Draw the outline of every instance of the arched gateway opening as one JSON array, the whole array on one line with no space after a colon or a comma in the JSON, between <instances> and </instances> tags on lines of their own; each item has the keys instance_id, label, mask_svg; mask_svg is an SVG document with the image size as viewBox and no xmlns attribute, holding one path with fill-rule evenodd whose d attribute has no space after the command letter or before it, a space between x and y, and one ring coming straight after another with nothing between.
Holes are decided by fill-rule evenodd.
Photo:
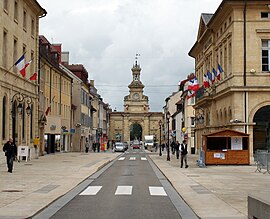
<instances>
[{"instance_id":1,"label":"arched gateway opening","mask_svg":"<svg viewBox=\"0 0 270 219\"><path fill-rule=\"evenodd\" d=\"M130 141L138 140L141 141L142 139L142 128L140 124L134 123L136 124L132 124L130 127Z\"/></svg>"},{"instance_id":2,"label":"arched gateway opening","mask_svg":"<svg viewBox=\"0 0 270 219\"><path fill-rule=\"evenodd\" d=\"M266 106L261 108L256 112L253 121L257 124L254 126L253 135L253 150L254 152L259 149L262 150L270 150L270 106Z\"/></svg>"}]
</instances>

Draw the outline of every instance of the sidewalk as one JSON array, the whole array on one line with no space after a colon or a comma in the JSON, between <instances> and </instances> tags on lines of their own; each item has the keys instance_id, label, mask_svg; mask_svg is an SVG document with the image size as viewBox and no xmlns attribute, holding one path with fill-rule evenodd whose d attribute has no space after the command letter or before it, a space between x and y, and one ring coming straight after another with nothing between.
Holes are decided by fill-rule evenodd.
<instances>
[{"instance_id":1,"label":"sidewalk","mask_svg":"<svg viewBox=\"0 0 270 219\"><path fill-rule=\"evenodd\" d=\"M270 194L270 188L269 186L270 176L267 172L266 174L255 172L256 166L252 165L248 166L208 166L205 168L201 168L197 167L196 162L198 155L188 155L188 160L189 168L180 168L180 160L176 160L175 155L171 155L171 161L166 161L167 156L165 152L161 158L158 154L149 155L151 158L161 171L168 179L181 196L200 218L206 219L209 218L226 218L241 219L247 218L247 201L248 195L253 193Z\"/></svg>"},{"instance_id":2,"label":"sidewalk","mask_svg":"<svg viewBox=\"0 0 270 219\"><path fill-rule=\"evenodd\" d=\"M8 173L5 162L4 157L1 157L0 168L0 219L7 218L13 219L20 218L29 218L49 204L66 193L94 173L103 166L117 157L120 153L102 152L99 153L59 153L42 156L38 159L33 159L29 162L14 162L14 170L12 174Z\"/></svg>"}]
</instances>

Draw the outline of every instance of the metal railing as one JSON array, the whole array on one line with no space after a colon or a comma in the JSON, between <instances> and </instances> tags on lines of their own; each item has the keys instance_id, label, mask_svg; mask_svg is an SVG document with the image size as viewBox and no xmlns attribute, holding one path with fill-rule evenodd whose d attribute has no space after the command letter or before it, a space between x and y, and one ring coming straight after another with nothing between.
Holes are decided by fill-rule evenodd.
<instances>
[{"instance_id":1,"label":"metal railing","mask_svg":"<svg viewBox=\"0 0 270 219\"><path fill-rule=\"evenodd\" d=\"M259 171L257 172L262 172L263 169L267 171L264 172L263 171L264 175L266 172L269 173L270 173L270 152L269 154L268 150L257 150L254 155L254 161L256 165L257 169L256 168L255 172Z\"/></svg>"}]
</instances>

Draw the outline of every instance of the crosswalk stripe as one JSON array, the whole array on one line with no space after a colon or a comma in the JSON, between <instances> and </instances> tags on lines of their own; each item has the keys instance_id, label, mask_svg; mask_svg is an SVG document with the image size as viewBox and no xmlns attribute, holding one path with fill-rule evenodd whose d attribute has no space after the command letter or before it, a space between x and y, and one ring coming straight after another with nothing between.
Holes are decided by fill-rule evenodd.
<instances>
[{"instance_id":1,"label":"crosswalk stripe","mask_svg":"<svg viewBox=\"0 0 270 219\"><path fill-rule=\"evenodd\" d=\"M150 187L149 185L149 189L150 195L155 196L167 196L167 195L163 187Z\"/></svg>"},{"instance_id":2,"label":"crosswalk stripe","mask_svg":"<svg viewBox=\"0 0 270 219\"><path fill-rule=\"evenodd\" d=\"M95 195L99 192L102 187L103 186L89 186L81 193L79 194L82 195Z\"/></svg>"},{"instance_id":3,"label":"crosswalk stripe","mask_svg":"<svg viewBox=\"0 0 270 219\"><path fill-rule=\"evenodd\" d=\"M121 157L117 160L121 160L120 161L125 159L125 157Z\"/></svg>"},{"instance_id":4,"label":"crosswalk stripe","mask_svg":"<svg viewBox=\"0 0 270 219\"><path fill-rule=\"evenodd\" d=\"M141 160L147 160L147 158L145 157L141 157Z\"/></svg>"},{"instance_id":5,"label":"crosswalk stripe","mask_svg":"<svg viewBox=\"0 0 270 219\"><path fill-rule=\"evenodd\" d=\"M136 157L130 157L129 160L136 160Z\"/></svg>"},{"instance_id":6,"label":"crosswalk stripe","mask_svg":"<svg viewBox=\"0 0 270 219\"><path fill-rule=\"evenodd\" d=\"M131 195L132 193L132 186L118 186L116 190L115 195Z\"/></svg>"}]
</instances>

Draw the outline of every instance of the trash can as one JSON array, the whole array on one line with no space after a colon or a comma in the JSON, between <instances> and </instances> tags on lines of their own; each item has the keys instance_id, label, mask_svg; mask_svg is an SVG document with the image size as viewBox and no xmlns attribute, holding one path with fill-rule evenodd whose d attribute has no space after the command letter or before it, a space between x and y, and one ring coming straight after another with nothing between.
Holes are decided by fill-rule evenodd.
<instances>
[{"instance_id":1,"label":"trash can","mask_svg":"<svg viewBox=\"0 0 270 219\"><path fill-rule=\"evenodd\" d=\"M191 147L191 154L195 154L195 147Z\"/></svg>"}]
</instances>

